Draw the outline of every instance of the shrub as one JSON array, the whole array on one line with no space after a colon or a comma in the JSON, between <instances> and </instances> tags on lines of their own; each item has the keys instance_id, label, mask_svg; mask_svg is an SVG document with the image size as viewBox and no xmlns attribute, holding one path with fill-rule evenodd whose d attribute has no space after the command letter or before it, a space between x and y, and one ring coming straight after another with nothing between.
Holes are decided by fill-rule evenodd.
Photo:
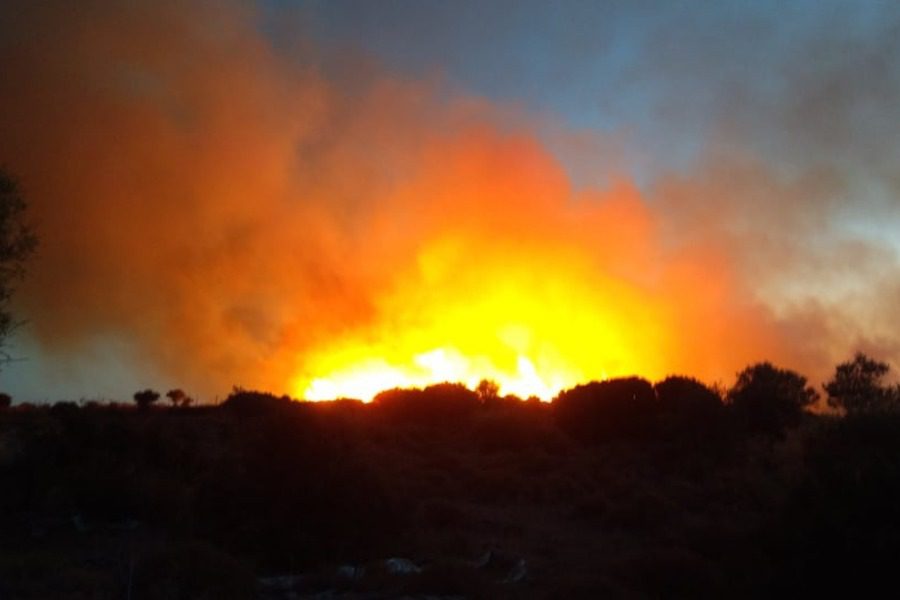
<instances>
[{"instance_id":1,"label":"shrub","mask_svg":"<svg viewBox=\"0 0 900 600\"><path fill-rule=\"evenodd\" d=\"M850 415L816 431L808 442L803 477L790 496L772 540L774 562L778 567L775 578L777 588L767 595L775 597L792 595L841 597L876 597L895 584L897 557L900 552L900 414L861 413Z\"/></svg>"},{"instance_id":2,"label":"shrub","mask_svg":"<svg viewBox=\"0 0 900 600\"><path fill-rule=\"evenodd\" d=\"M267 392L245 390L239 387L235 387L232 392L222 404L223 408L241 417L259 416L273 413L291 406L292 402L290 398L286 396L279 397Z\"/></svg>"},{"instance_id":3,"label":"shrub","mask_svg":"<svg viewBox=\"0 0 900 600\"><path fill-rule=\"evenodd\" d=\"M169 390L166 395L173 407L181 407L185 408L190 406L194 401L192 397L179 388Z\"/></svg>"},{"instance_id":4,"label":"shrub","mask_svg":"<svg viewBox=\"0 0 900 600\"><path fill-rule=\"evenodd\" d=\"M832 379L823 386L828 395L828 405L841 409L849 414L886 410L896 408L898 397L898 390L884 385L883 380L890 370L889 365L870 358L862 353L857 353L852 360L839 364Z\"/></svg>"},{"instance_id":5,"label":"shrub","mask_svg":"<svg viewBox=\"0 0 900 600\"><path fill-rule=\"evenodd\" d=\"M475 390L482 402L489 402L499 398L499 384L492 380L482 379L479 383Z\"/></svg>"},{"instance_id":6,"label":"shrub","mask_svg":"<svg viewBox=\"0 0 900 600\"><path fill-rule=\"evenodd\" d=\"M782 435L786 427L796 427L801 419L804 409L818 399L818 395L813 388L807 386L807 378L793 371L774 367L771 363L763 362L748 367L739 373L735 385L728 393L728 400L740 423L750 432L777 435Z\"/></svg>"},{"instance_id":7,"label":"shrub","mask_svg":"<svg viewBox=\"0 0 900 600\"><path fill-rule=\"evenodd\" d=\"M553 409L556 421L561 428L570 435L584 441L601 441L613 438L639 436L649 433L652 429L658 408L653 388L649 382L642 378L632 377L589 383L561 392L553 402Z\"/></svg>"},{"instance_id":8,"label":"shrub","mask_svg":"<svg viewBox=\"0 0 900 600\"><path fill-rule=\"evenodd\" d=\"M654 385L658 401L662 428L666 432L678 435L685 434L695 435L699 439L703 439L715 434L721 430L724 407L722 400L718 393L693 378L681 376L670 376Z\"/></svg>"},{"instance_id":9,"label":"shrub","mask_svg":"<svg viewBox=\"0 0 900 600\"><path fill-rule=\"evenodd\" d=\"M132 396L139 409L147 409L160 399L160 394L152 389L146 389L137 392Z\"/></svg>"},{"instance_id":10,"label":"shrub","mask_svg":"<svg viewBox=\"0 0 900 600\"><path fill-rule=\"evenodd\" d=\"M381 411L391 418L405 422L434 427L443 427L449 424L457 425L473 416L480 406L479 394L458 383L441 383L421 389L403 389L397 388L379 393L373 400L373 408Z\"/></svg>"}]
</instances>

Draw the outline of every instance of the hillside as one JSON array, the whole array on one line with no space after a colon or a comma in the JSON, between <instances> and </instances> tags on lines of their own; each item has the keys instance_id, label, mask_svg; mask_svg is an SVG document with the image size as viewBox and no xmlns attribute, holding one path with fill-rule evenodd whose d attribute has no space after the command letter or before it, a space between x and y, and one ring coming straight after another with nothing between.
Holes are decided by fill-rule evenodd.
<instances>
[{"instance_id":1,"label":"hillside","mask_svg":"<svg viewBox=\"0 0 900 600\"><path fill-rule=\"evenodd\" d=\"M59 404L49 407L13 407L0 413L0 598L329 598L450 597L490 598L767 596L790 593L855 592L890 580L900 548L900 416L892 412L839 418L804 414L799 422L774 433L748 428L729 404L707 413L649 407L628 411L602 400L585 406L573 425L564 405L488 397L448 384L420 392L394 391L367 405L352 401L301 403L240 390L220 407L134 409L130 406ZM591 423L616 422L616 428L587 426Z\"/></svg>"}]
</instances>

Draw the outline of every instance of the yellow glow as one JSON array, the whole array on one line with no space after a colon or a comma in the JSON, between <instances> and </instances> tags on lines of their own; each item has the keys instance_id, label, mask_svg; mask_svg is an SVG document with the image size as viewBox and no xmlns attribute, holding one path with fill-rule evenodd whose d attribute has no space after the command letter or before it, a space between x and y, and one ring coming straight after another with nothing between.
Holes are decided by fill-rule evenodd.
<instances>
[{"instance_id":1,"label":"yellow glow","mask_svg":"<svg viewBox=\"0 0 900 600\"><path fill-rule=\"evenodd\" d=\"M421 253L414 269L398 277L390 293L385 294L377 311L380 316L372 324L305 355L292 385L295 395L314 401L348 396L368 401L381 390L397 387L420 387L444 381L461 382L473 389L482 378L497 381L501 393L549 400L562 389L590 380L637 373L652 378L664 375L662 359L669 345L669 325L664 308L638 285L601 273L586 260L562 247L533 249L525 247L473 242L452 237L432 244Z\"/></svg>"}]
</instances>

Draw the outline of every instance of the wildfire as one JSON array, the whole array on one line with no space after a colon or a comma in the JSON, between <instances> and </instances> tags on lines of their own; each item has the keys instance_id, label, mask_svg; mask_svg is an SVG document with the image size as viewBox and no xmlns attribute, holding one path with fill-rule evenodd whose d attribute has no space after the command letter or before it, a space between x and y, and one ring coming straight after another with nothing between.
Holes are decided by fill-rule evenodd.
<instances>
[{"instance_id":1,"label":"wildfire","mask_svg":"<svg viewBox=\"0 0 900 600\"><path fill-rule=\"evenodd\" d=\"M562 247L531 249L517 245L456 237L429 244L419 256L416 267L399 279L393 290L380 301L378 321L304 357L303 368L292 384L294 394L312 401L348 397L369 400L381 390L397 387L419 387L443 381L461 382L473 389L482 378L497 381L501 393L549 400L562 389L592 379L637 373L652 377L664 374L661 358L668 342L666 312L653 296L635 284L600 273L584 258Z\"/></svg>"}]
</instances>

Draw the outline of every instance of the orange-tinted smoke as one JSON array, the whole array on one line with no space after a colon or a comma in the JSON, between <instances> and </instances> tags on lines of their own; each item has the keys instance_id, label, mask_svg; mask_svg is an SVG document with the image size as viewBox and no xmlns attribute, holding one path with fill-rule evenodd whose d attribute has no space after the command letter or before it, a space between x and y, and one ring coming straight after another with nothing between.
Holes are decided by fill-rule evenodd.
<instances>
[{"instance_id":1,"label":"orange-tinted smoke","mask_svg":"<svg viewBox=\"0 0 900 600\"><path fill-rule=\"evenodd\" d=\"M4 75L0 81L0 161L23 180L42 245L20 298L32 331L50 358L76 357L87 345L103 339L125 341L137 364L152 365L186 388L212 394L227 391L232 384L294 393L297 378L315 378L313 358L343 344L366 343L379 348L441 316L440 310L464 310L492 280L516 273L514 300L554 286L602 303L603 317L622 334L610 354L631 359L581 374L588 379L630 371L656 378L675 371L726 382L747 362L768 358L802 363L768 310L756 301L728 242L705 233L701 222L681 236L671 225L698 207L697 199L665 193L666 201L648 202L625 177L607 189L577 189L526 122L500 122L503 108L458 96L450 101L436 83L402 81L361 62L352 85L333 82L312 56L286 61L254 26L254 14L240 6L152 2L18 3L1 29ZM430 279L427 260L452 247L447 263ZM432 351L442 340L424 340L420 352ZM548 295L546 313L561 310ZM586 334L584 348L600 344Z\"/></svg>"}]
</instances>

